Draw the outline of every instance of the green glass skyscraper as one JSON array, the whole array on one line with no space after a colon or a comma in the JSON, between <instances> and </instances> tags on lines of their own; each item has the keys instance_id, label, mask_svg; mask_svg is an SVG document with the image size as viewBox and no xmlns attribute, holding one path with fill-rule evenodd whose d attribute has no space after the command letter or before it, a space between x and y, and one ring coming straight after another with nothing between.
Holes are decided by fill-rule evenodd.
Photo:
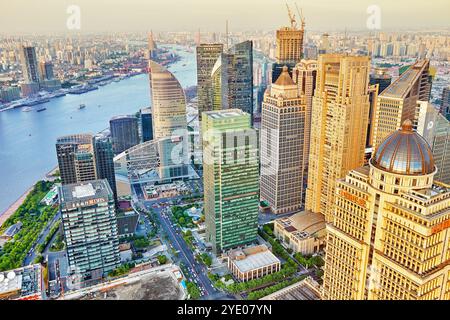
<instances>
[{"instance_id":1,"label":"green glass skyscraper","mask_svg":"<svg viewBox=\"0 0 450 320\"><path fill-rule=\"evenodd\" d=\"M251 115L239 109L228 109L215 111L204 112L202 117L204 185L204 204L206 227L206 237L208 242L212 243L214 252L222 252L232 248L250 243L256 240L257 235L259 195L259 173L258 142L257 133L251 126Z\"/></svg>"}]
</instances>

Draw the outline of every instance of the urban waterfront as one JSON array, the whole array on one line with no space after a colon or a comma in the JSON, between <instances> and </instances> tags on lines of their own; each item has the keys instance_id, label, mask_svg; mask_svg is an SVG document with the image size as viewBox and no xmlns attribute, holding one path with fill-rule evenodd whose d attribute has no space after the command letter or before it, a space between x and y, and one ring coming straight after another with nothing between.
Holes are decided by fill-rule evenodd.
<instances>
[{"instance_id":1,"label":"urban waterfront","mask_svg":"<svg viewBox=\"0 0 450 320\"><path fill-rule=\"evenodd\" d=\"M0 112L0 174L4 182L0 186L0 213L2 213L37 181L57 165L55 149L55 143L58 136L83 132L95 133L108 127L110 118L115 115L136 113L142 108L150 104L150 97L148 75L142 74L117 82L113 82L96 90L80 95L67 95L63 97L54 99L47 103L35 106L31 112L22 112L22 108ZM184 88L196 85L196 70L195 51L182 46L172 46L173 50L181 59L169 67ZM85 104L86 108L79 110L79 104ZM48 108L42 112L35 111L42 107Z\"/></svg>"}]
</instances>

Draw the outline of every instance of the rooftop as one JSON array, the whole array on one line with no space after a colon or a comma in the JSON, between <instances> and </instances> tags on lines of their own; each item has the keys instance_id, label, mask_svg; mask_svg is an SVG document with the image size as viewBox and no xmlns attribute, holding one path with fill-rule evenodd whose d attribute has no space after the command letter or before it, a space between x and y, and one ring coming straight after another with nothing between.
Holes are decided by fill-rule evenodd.
<instances>
[{"instance_id":1,"label":"rooftop","mask_svg":"<svg viewBox=\"0 0 450 320\"><path fill-rule=\"evenodd\" d=\"M229 257L241 272L246 272L263 267L272 265L280 262L280 260L268 249L266 245L261 245L243 249L238 249L234 250L229 253Z\"/></svg>"},{"instance_id":2,"label":"rooftop","mask_svg":"<svg viewBox=\"0 0 450 320\"><path fill-rule=\"evenodd\" d=\"M204 114L207 114L205 115L214 119L221 119L234 117L241 116L245 114L246 113L239 109L227 109L223 110L220 110L204 112Z\"/></svg>"},{"instance_id":3,"label":"rooftop","mask_svg":"<svg viewBox=\"0 0 450 320\"><path fill-rule=\"evenodd\" d=\"M261 300L321 300L319 285L309 277L304 280L296 283L292 285L282 289L260 299Z\"/></svg>"},{"instance_id":4,"label":"rooftop","mask_svg":"<svg viewBox=\"0 0 450 320\"><path fill-rule=\"evenodd\" d=\"M409 91L412 85L421 74L428 63L428 60L420 60L411 66L404 72L400 76L399 78L383 91L382 95L388 97L401 98L405 96Z\"/></svg>"},{"instance_id":5,"label":"rooftop","mask_svg":"<svg viewBox=\"0 0 450 320\"><path fill-rule=\"evenodd\" d=\"M41 271L42 268L40 264L36 264L4 272L0 272L0 299L40 299L42 294Z\"/></svg>"},{"instance_id":6,"label":"rooftop","mask_svg":"<svg viewBox=\"0 0 450 320\"><path fill-rule=\"evenodd\" d=\"M84 182L72 184L64 185L59 188L60 199L62 203L82 201L93 199L103 198L108 199L112 192L107 180L103 179L104 180L95 180Z\"/></svg>"},{"instance_id":7,"label":"rooftop","mask_svg":"<svg viewBox=\"0 0 450 320\"><path fill-rule=\"evenodd\" d=\"M309 211L303 211L287 217L278 219L277 218L276 222L280 223L284 228L287 232L293 233L295 232L298 237L303 239L322 231L325 231L325 222L324 217L322 214Z\"/></svg>"}]
</instances>

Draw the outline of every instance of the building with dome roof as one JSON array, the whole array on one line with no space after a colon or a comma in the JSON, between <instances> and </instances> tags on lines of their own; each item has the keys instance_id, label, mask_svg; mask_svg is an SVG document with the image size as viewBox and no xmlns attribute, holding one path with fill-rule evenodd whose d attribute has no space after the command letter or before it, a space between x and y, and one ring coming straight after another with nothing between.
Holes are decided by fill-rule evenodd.
<instances>
[{"instance_id":1,"label":"building with dome roof","mask_svg":"<svg viewBox=\"0 0 450 320\"><path fill-rule=\"evenodd\" d=\"M327 246L324 271L323 299L416 300L450 300L450 186L434 180L437 170L430 147L426 141L414 130L412 122L407 119L398 131L393 133L380 143L368 165L350 171L344 179L338 180L335 192L336 197L334 213L330 222L327 226Z\"/></svg>"}]
</instances>

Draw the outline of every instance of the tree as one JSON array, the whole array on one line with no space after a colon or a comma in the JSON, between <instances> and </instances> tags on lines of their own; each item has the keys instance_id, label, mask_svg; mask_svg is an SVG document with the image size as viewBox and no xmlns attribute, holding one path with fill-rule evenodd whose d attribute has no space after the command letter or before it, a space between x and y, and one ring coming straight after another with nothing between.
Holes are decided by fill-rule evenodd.
<instances>
[{"instance_id":1,"label":"tree","mask_svg":"<svg viewBox=\"0 0 450 320\"><path fill-rule=\"evenodd\" d=\"M166 264L167 262L167 257L164 255L159 255L157 258L160 265Z\"/></svg>"}]
</instances>

